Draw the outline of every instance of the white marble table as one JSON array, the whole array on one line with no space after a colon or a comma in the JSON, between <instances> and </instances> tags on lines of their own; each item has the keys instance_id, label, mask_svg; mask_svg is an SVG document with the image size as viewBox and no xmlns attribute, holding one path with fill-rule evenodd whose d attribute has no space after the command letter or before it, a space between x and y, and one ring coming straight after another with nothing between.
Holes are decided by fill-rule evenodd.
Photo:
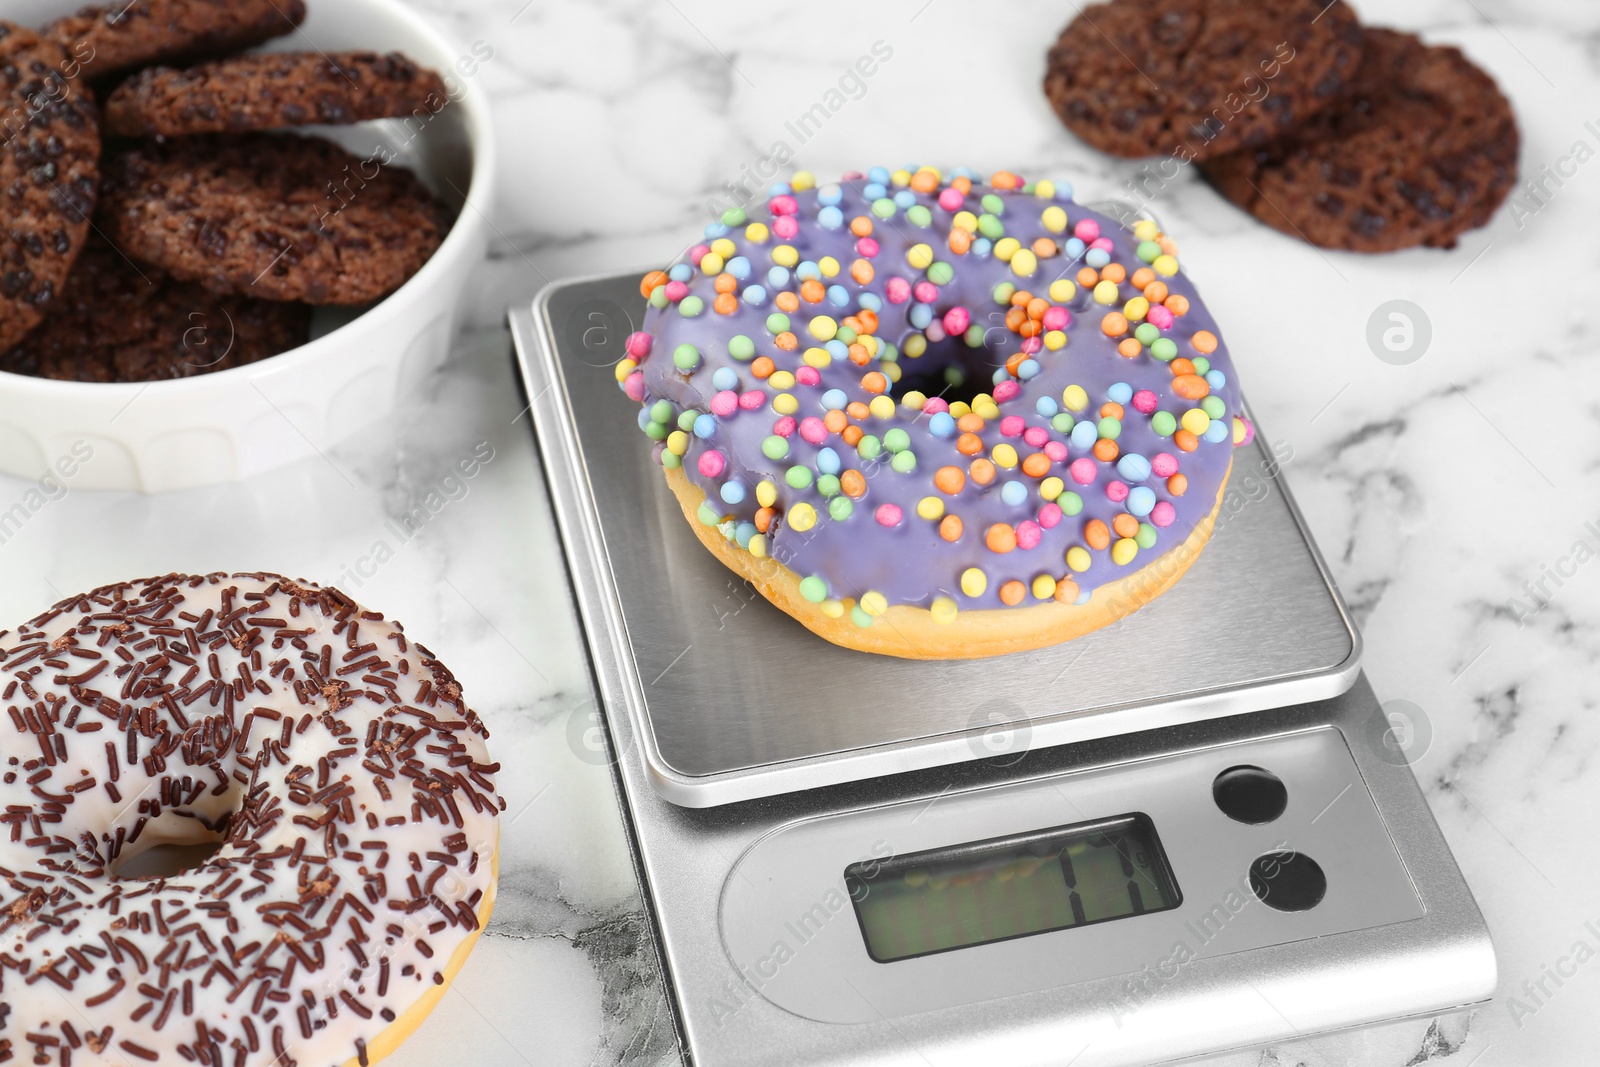
<instances>
[{"instance_id":1,"label":"white marble table","mask_svg":"<svg viewBox=\"0 0 1600 1067\"><path fill-rule=\"evenodd\" d=\"M320 458L249 483L156 498L69 491L0 543L0 626L19 622L65 594L117 579L172 570L271 569L335 584L397 618L453 668L492 728L509 807L501 901L488 934L439 1011L393 1061L400 1067L433 1063L532 1064L678 1063L678 1053L608 770L581 742L592 708L561 560L510 360L503 312L553 278L663 264L706 222L708 200L780 151L819 175L918 161L1072 179L1083 197L1117 193L1139 168L1103 158L1062 132L1039 93L1044 50L1073 4L916 0L810 3L785 11L727 0L414 0L464 43L486 40L496 52L478 77L493 99L503 147L499 202L483 205L499 235L470 295L465 327L446 373L383 427ZM1496 999L1472 1021L1312 1042L1228 1060L1230 1064L1592 1063L1600 947L1600 573L1600 395L1600 336L1591 313L1599 276L1600 162L1562 163L1580 140L1600 150L1600 8L1559 0L1514 5L1502 0L1366 0L1363 14L1463 47L1509 91L1522 121L1524 174L1559 166L1567 175L1449 252L1421 251L1371 258L1319 252L1259 227L1185 174L1151 202L1221 322L1264 432L1293 451L1285 473L1366 635L1366 669L1381 698L1411 701L1432 738L1418 749L1416 773L1496 936L1502 976ZM1381 362L1367 344L1368 317L1397 298L1420 306L1431 323L1431 346L1407 366ZM802 142L791 127L879 40L893 55ZM472 480L451 480L455 461L487 446L494 456ZM0 511L27 492L27 484L0 477Z\"/></svg>"}]
</instances>

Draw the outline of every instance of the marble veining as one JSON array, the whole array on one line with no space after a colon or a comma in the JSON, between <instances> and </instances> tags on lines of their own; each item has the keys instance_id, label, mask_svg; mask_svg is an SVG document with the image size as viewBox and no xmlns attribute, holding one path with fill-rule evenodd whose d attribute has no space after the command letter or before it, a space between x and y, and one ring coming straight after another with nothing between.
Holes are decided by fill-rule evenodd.
<instances>
[{"instance_id":1,"label":"marble veining","mask_svg":"<svg viewBox=\"0 0 1600 1067\"><path fill-rule=\"evenodd\" d=\"M662 265L696 236L713 203L780 156L827 179L846 169L925 162L1071 179L1083 200L1127 194L1142 166L1097 155L1060 129L1039 91L1045 50L1073 5L936 0L805 4L786 9L722 0L413 0L417 8L461 41L493 44L477 82L491 97L502 146L499 202L481 205L497 237L469 292L451 364L388 422L320 458L244 483L153 498L72 490L36 509L0 543L0 626L22 621L62 595L111 580L172 570L270 569L335 583L399 620L454 670L490 727L508 801L501 903L487 935L442 1006L392 1063L673 1064L680 1058L608 768L591 732L593 707L557 542L508 352L503 314L553 278ZM1522 125L1524 186L1488 228L1465 235L1458 248L1368 258L1313 250L1252 222L1187 172L1161 187L1148 206L1181 244L1184 264L1220 323L1264 435L1294 451L1283 470L1366 636L1366 669L1379 696L1414 708L1416 774L1497 939L1501 988L1477 1017L1415 1022L1216 1059L1228 1067L1579 1064L1593 1061L1593 1010L1600 987L1600 860L1592 847L1600 822L1600 333L1589 298L1600 284L1600 246L1589 242L1600 207L1600 161L1576 162L1575 143L1599 147L1600 7L1563 0L1359 0L1362 17L1463 47L1510 94ZM1383 362L1368 343L1370 319L1389 300L1407 300L1427 316L1432 341L1408 363ZM877 40L894 55L802 139L790 129ZM29 484L0 477L0 512L25 496Z\"/></svg>"}]
</instances>

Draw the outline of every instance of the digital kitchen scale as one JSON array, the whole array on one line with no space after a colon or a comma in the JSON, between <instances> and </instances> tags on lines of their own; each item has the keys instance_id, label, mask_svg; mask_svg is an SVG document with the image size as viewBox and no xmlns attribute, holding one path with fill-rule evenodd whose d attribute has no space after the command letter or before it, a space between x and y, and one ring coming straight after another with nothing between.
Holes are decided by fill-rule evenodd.
<instances>
[{"instance_id":1,"label":"digital kitchen scale","mask_svg":"<svg viewBox=\"0 0 1600 1067\"><path fill-rule=\"evenodd\" d=\"M1213 541L1174 589L1117 624L1059 647L983 661L922 663L851 652L814 637L717 562L698 542L636 431L636 406L617 387L611 370L644 312L635 274L555 285L511 316L512 331L685 1052L693 1064L1122 1065L1160 1063L1464 1008L1491 996L1497 971L1489 933L1359 667L1360 640L1284 486L1264 434L1239 451Z\"/></svg>"}]
</instances>

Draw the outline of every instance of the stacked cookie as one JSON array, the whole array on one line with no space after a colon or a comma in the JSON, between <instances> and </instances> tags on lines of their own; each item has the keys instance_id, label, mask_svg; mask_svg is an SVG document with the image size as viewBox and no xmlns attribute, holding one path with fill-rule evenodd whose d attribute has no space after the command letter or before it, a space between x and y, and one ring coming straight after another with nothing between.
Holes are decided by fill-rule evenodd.
<instances>
[{"instance_id":1,"label":"stacked cookie","mask_svg":"<svg viewBox=\"0 0 1600 1067\"><path fill-rule=\"evenodd\" d=\"M1121 157L1167 156L1158 171L1163 182L1193 161L1220 193L1264 223L1321 247L1374 252L1421 246L1450 248L1464 231L1486 224L1516 182L1519 133L1512 109L1491 78L1452 47L1428 46L1412 35L1361 26L1342 0L1113 0L1084 8L1051 49L1045 91L1066 126L1094 147Z\"/></svg>"},{"instance_id":2,"label":"stacked cookie","mask_svg":"<svg viewBox=\"0 0 1600 1067\"><path fill-rule=\"evenodd\" d=\"M393 151L358 157L327 140L284 132L293 127L403 118L426 122L449 102L444 79L395 53L232 53L294 31L307 15L303 0L120 0L106 9L87 9L35 32L0 21L0 360L2 371L97 383L179 378L242 365L306 343L314 305L365 305L394 291L426 263L449 231L453 215L409 171L393 166Z\"/></svg>"}]
</instances>

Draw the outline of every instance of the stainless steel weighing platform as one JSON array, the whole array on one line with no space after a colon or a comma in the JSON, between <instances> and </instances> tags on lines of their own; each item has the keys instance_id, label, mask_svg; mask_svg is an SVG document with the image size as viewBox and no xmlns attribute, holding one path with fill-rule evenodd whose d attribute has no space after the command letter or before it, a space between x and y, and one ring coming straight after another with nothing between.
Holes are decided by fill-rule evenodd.
<instances>
[{"instance_id":1,"label":"stainless steel weighing platform","mask_svg":"<svg viewBox=\"0 0 1600 1067\"><path fill-rule=\"evenodd\" d=\"M696 1064L973 1063L1113 1065L1161 1062L1465 1007L1492 994L1496 965L1487 929L1359 668L1360 640L1286 490L1264 435L1238 455L1214 539L1175 588L1118 624L1062 646L988 661L920 663L854 653L812 636L710 556L689 528L636 429L636 407L617 387L611 370L644 311L635 274L557 284L511 315L512 331L686 1056Z\"/></svg>"}]
</instances>

